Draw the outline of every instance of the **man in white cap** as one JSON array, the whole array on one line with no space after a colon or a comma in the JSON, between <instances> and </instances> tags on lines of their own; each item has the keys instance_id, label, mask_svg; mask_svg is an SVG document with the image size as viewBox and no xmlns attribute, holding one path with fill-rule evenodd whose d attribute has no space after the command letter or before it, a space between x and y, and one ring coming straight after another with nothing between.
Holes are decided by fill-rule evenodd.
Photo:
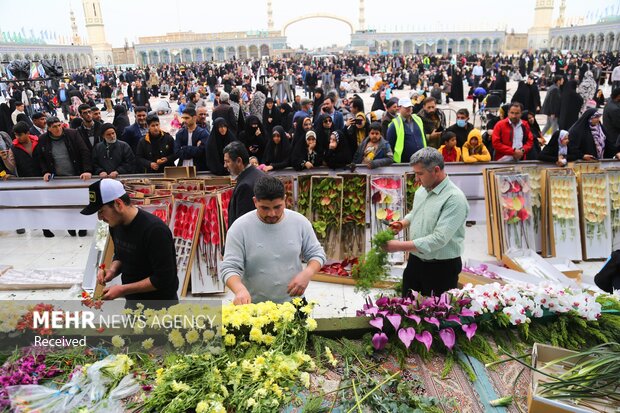
<instances>
[{"instance_id":1,"label":"man in white cap","mask_svg":"<svg viewBox=\"0 0 620 413\"><path fill-rule=\"evenodd\" d=\"M89 185L89 205L80 212L85 215L98 214L99 219L109 224L114 247L114 258L109 268L99 270L97 277L98 282L104 285L120 274L122 278L122 285L116 285L105 288L102 300L112 300L124 296L128 302L142 302L150 300L177 300L178 279L174 244L171 231L161 219L132 205L129 197L121 183L112 179L103 179Z\"/></svg>"},{"instance_id":2,"label":"man in white cap","mask_svg":"<svg viewBox=\"0 0 620 413\"><path fill-rule=\"evenodd\" d=\"M401 98L398 102L400 109L400 113L390 124L387 130L387 140L394 151L394 162L399 163L408 162L411 156L419 150L427 146L422 119L418 116L413 114L412 103L409 98Z\"/></svg>"}]
</instances>

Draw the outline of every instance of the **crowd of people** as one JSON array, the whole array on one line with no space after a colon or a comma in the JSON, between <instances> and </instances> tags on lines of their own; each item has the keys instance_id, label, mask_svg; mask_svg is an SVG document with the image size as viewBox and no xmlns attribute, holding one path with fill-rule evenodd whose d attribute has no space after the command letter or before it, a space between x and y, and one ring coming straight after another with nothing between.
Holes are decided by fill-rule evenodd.
<instances>
[{"instance_id":1,"label":"crowd of people","mask_svg":"<svg viewBox=\"0 0 620 413\"><path fill-rule=\"evenodd\" d=\"M126 70L86 69L68 75L66 79L28 82L0 82L4 103L0 104L0 165L3 177L41 177L47 181L57 176L112 177L134 173L161 173L166 166L187 165L222 176L230 173L224 165L224 148L232 141L242 142L251 157L251 162L266 172L290 167L298 171L323 166L338 169L364 163L370 169L407 161L424 146L438 149L446 162L475 162L537 160L564 165L569 161L620 157L620 62L617 54L580 55L524 54L520 56L395 56L351 56L253 61L232 60L222 64L206 63L163 65ZM482 126L475 129L469 109L458 109L454 124L447 124L447 117L439 105L471 99L473 112L488 109ZM366 108L361 93L369 89L374 93L372 107ZM159 117L172 115L171 130L165 132ZM517 89L510 97L505 86L510 79L519 81ZM606 82L612 85L611 95L605 98L602 86ZM394 91L408 89L409 97L396 98ZM536 114L548 117L543 128L537 123ZM115 115L112 122L104 122L102 112ZM135 122L130 124L128 112L134 112ZM541 103L540 90L547 90Z\"/></svg>"}]
</instances>

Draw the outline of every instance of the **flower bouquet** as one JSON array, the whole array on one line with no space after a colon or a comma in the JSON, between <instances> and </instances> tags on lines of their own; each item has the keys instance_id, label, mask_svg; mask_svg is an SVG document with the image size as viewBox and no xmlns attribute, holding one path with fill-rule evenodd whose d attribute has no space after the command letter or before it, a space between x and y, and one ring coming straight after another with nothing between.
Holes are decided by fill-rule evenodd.
<instances>
[{"instance_id":1,"label":"flower bouquet","mask_svg":"<svg viewBox=\"0 0 620 413\"><path fill-rule=\"evenodd\" d=\"M177 272L179 279L179 290L181 297L187 294L189 283L189 278L193 265L193 260L202 221L204 209L204 204L185 201L175 201L170 225L173 235L175 247L177 264Z\"/></svg>"},{"instance_id":2,"label":"flower bouquet","mask_svg":"<svg viewBox=\"0 0 620 413\"><path fill-rule=\"evenodd\" d=\"M609 186L609 199L611 223L612 241L612 246L613 250L620 248L620 170L607 170Z\"/></svg>"},{"instance_id":3,"label":"flower bouquet","mask_svg":"<svg viewBox=\"0 0 620 413\"><path fill-rule=\"evenodd\" d=\"M585 259L598 258L606 258L611 248L610 226L609 215L608 184L606 173L582 173L580 179L580 192L581 216L585 240L583 247Z\"/></svg>"},{"instance_id":4,"label":"flower bouquet","mask_svg":"<svg viewBox=\"0 0 620 413\"><path fill-rule=\"evenodd\" d=\"M367 175L359 174L345 174L341 175L343 179L342 230L340 243L341 247L340 256L343 259L362 256L365 252L366 248L366 226L367 194L368 180Z\"/></svg>"},{"instance_id":5,"label":"flower bouquet","mask_svg":"<svg viewBox=\"0 0 620 413\"><path fill-rule=\"evenodd\" d=\"M542 204L541 179L542 177L541 168L535 166L533 167L522 167L521 172L529 176L531 205L534 234L535 250L539 252L542 251Z\"/></svg>"},{"instance_id":6,"label":"flower bouquet","mask_svg":"<svg viewBox=\"0 0 620 413\"><path fill-rule=\"evenodd\" d=\"M297 190L297 203L296 201L297 212L309 218L310 216L310 209L311 181L312 175L299 175L297 178L298 187Z\"/></svg>"},{"instance_id":7,"label":"flower bouquet","mask_svg":"<svg viewBox=\"0 0 620 413\"><path fill-rule=\"evenodd\" d=\"M396 175L374 175L370 178L371 214L371 237L375 237L376 235L389 228L389 222L400 220L404 215L402 176ZM389 260L391 264L399 264L404 262L405 258L403 251L389 254ZM404 234L400 233L397 238L402 240Z\"/></svg>"},{"instance_id":8,"label":"flower bouquet","mask_svg":"<svg viewBox=\"0 0 620 413\"><path fill-rule=\"evenodd\" d=\"M550 208L549 213L551 217L551 225L548 226L551 233L551 255L571 257L578 260L582 259L580 228L578 224L578 217L577 186L576 177L572 174L550 174L548 177L547 189L548 187L548 200Z\"/></svg>"},{"instance_id":9,"label":"flower bouquet","mask_svg":"<svg viewBox=\"0 0 620 413\"><path fill-rule=\"evenodd\" d=\"M204 213L199 226L199 231L197 246L192 266L191 277L191 288L192 294L223 292L225 288L218 275L218 264L222 258L222 249L223 241L221 235L221 231L220 218L218 206L218 199L216 194L208 194L192 200L202 204L204 208Z\"/></svg>"},{"instance_id":10,"label":"flower bouquet","mask_svg":"<svg viewBox=\"0 0 620 413\"><path fill-rule=\"evenodd\" d=\"M285 189L286 203L285 204L287 209L294 210L294 176L277 176L284 185Z\"/></svg>"},{"instance_id":11,"label":"flower bouquet","mask_svg":"<svg viewBox=\"0 0 620 413\"><path fill-rule=\"evenodd\" d=\"M321 177L313 176L311 179L311 196L310 201L311 221L315 232L319 241L322 245L328 259L337 259L339 255L341 236L343 199L343 177Z\"/></svg>"},{"instance_id":12,"label":"flower bouquet","mask_svg":"<svg viewBox=\"0 0 620 413\"><path fill-rule=\"evenodd\" d=\"M533 222L531 209L530 186L528 175L520 174L500 174L496 175L500 209L501 210L503 241L503 250L505 251L511 248L528 249L534 246L534 239Z\"/></svg>"}]
</instances>

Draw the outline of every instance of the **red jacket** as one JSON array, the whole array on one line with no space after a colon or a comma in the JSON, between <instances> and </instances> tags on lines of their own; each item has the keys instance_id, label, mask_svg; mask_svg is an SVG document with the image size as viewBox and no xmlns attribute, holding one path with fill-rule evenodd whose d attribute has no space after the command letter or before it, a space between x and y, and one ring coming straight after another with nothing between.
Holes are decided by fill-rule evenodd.
<instances>
[{"instance_id":1,"label":"red jacket","mask_svg":"<svg viewBox=\"0 0 620 413\"><path fill-rule=\"evenodd\" d=\"M507 155L512 156L514 155L513 142L513 129L508 118L498 121L493 130L492 141L492 145L495 151L494 160L498 160ZM523 160L525 160L529 152L533 146L533 136L527 121L522 120L521 123L523 130L523 138L524 136L523 147L524 155Z\"/></svg>"}]
</instances>

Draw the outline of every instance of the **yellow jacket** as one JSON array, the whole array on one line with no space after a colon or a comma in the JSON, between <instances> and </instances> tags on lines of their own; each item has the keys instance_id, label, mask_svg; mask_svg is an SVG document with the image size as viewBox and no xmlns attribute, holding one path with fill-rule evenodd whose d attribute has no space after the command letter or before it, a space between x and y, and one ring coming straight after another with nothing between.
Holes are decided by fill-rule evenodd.
<instances>
[{"instance_id":1,"label":"yellow jacket","mask_svg":"<svg viewBox=\"0 0 620 413\"><path fill-rule=\"evenodd\" d=\"M460 149L457 145L454 149L456 152L456 159L452 162L460 162L462 161L462 157L461 148ZM444 150L446 145L441 145L438 150L442 155L443 157L444 153Z\"/></svg>"},{"instance_id":2,"label":"yellow jacket","mask_svg":"<svg viewBox=\"0 0 620 413\"><path fill-rule=\"evenodd\" d=\"M463 162L467 163L482 162L488 162L492 159L486 147L483 143L481 133L479 129L473 129L469 134L466 142L462 148L462 156ZM478 139L478 145L474 147L471 145L470 140L475 137Z\"/></svg>"}]
</instances>

